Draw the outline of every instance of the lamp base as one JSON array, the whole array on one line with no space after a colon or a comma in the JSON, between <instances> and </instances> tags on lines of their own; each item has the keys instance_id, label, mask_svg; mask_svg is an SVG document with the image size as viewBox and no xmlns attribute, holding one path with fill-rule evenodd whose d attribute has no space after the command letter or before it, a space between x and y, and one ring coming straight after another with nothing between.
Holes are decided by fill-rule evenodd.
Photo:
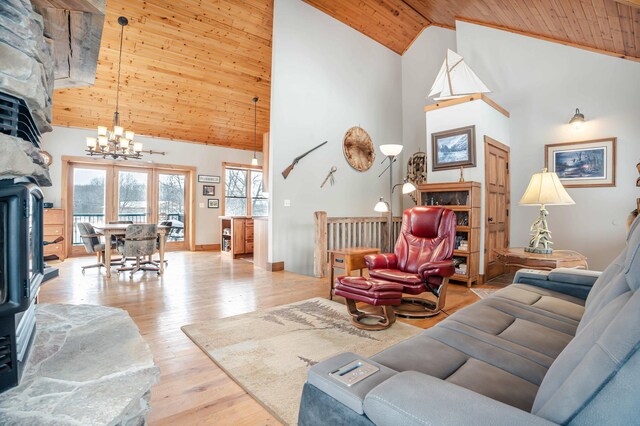
<instances>
[{"instance_id":1,"label":"lamp base","mask_svg":"<svg viewBox=\"0 0 640 426\"><path fill-rule=\"evenodd\" d=\"M524 250L525 252L541 254L551 254L553 253L553 249L549 248L533 247L525 247Z\"/></svg>"}]
</instances>

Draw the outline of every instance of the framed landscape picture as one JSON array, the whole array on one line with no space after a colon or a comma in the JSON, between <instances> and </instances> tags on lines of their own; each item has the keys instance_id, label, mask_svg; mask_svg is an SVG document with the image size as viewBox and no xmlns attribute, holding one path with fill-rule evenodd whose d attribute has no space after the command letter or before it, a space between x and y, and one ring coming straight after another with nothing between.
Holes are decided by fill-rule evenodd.
<instances>
[{"instance_id":1,"label":"framed landscape picture","mask_svg":"<svg viewBox=\"0 0 640 426\"><path fill-rule=\"evenodd\" d=\"M475 132L475 126L465 127L432 134L432 171L455 169L462 167L476 167Z\"/></svg>"},{"instance_id":2,"label":"framed landscape picture","mask_svg":"<svg viewBox=\"0 0 640 426\"><path fill-rule=\"evenodd\" d=\"M215 209L219 208L219 199L208 199L208 208L213 208Z\"/></svg>"},{"instance_id":3,"label":"framed landscape picture","mask_svg":"<svg viewBox=\"0 0 640 426\"><path fill-rule=\"evenodd\" d=\"M206 183L219 184L220 182L220 176L204 175L198 175L198 182L201 183Z\"/></svg>"},{"instance_id":4,"label":"framed landscape picture","mask_svg":"<svg viewBox=\"0 0 640 426\"><path fill-rule=\"evenodd\" d=\"M616 137L596 140L551 144L545 145L545 165L549 171L555 172L565 187L604 187L615 186L616 148Z\"/></svg>"},{"instance_id":5,"label":"framed landscape picture","mask_svg":"<svg viewBox=\"0 0 640 426\"><path fill-rule=\"evenodd\" d=\"M211 185L203 185L203 196L215 196L215 186Z\"/></svg>"}]
</instances>

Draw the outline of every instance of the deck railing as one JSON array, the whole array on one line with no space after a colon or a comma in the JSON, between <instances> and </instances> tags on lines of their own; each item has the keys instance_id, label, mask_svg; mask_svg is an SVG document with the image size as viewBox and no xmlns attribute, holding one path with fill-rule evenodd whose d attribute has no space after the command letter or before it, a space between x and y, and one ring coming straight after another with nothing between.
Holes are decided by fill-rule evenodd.
<instances>
[{"instance_id":1,"label":"deck railing","mask_svg":"<svg viewBox=\"0 0 640 426\"><path fill-rule=\"evenodd\" d=\"M324 277L328 270L329 251L350 247L367 247L378 248L383 252L388 251L387 232L388 221L386 217L328 217L326 212L317 210L314 214L315 235L314 240L314 276L319 277ZM400 217L393 217L392 241L395 241L399 233L402 221Z\"/></svg>"},{"instance_id":2,"label":"deck railing","mask_svg":"<svg viewBox=\"0 0 640 426\"><path fill-rule=\"evenodd\" d=\"M78 230L76 224L80 222L87 222L93 225L101 224L105 224L105 215L100 213L93 214L73 214L73 222L72 226L73 232L72 244L76 245L83 244ZM147 216L145 213L140 213L136 214L125 214L119 215L117 220L124 221L131 221L134 223L145 223ZM170 213L166 215L167 219L165 220L177 220L184 223L185 218L183 213Z\"/></svg>"}]
</instances>

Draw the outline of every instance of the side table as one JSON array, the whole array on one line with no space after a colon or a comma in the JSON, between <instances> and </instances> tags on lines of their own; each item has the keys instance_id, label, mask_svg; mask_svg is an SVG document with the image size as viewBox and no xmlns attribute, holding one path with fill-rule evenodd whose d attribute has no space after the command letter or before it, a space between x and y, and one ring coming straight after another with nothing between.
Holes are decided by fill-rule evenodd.
<instances>
[{"instance_id":1,"label":"side table","mask_svg":"<svg viewBox=\"0 0 640 426\"><path fill-rule=\"evenodd\" d=\"M339 269L344 270L345 275L351 275L352 270L360 270L360 276L362 276L362 269L366 268L364 257L369 254L376 254L380 253L380 250L376 248L358 247L351 247L330 251L330 260L329 264L330 272L329 276L330 292L330 298L332 301L335 282L335 269Z\"/></svg>"},{"instance_id":2,"label":"side table","mask_svg":"<svg viewBox=\"0 0 640 426\"><path fill-rule=\"evenodd\" d=\"M503 248L501 249L495 249L496 258L505 265L505 273L513 273L520 269L527 268L541 270L549 270L562 267L566 267L570 268L575 267L588 269L587 257L577 252L568 250L555 250L550 254L531 253L524 251L524 248Z\"/></svg>"}]
</instances>

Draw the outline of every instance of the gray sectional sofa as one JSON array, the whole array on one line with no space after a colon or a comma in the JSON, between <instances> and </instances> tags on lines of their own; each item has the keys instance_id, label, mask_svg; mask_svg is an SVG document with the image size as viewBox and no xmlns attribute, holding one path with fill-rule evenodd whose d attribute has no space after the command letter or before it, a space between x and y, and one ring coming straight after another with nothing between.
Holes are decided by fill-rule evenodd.
<instances>
[{"instance_id":1,"label":"gray sectional sofa","mask_svg":"<svg viewBox=\"0 0 640 426\"><path fill-rule=\"evenodd\" d=\"M608 424L623 425L640 424L640 292L640 221L636 220L630 231L626 248L603 273L570 269L557 269L549 272L522 270L517 273L515 283L449 317L437 325L366 360L353 353L341 354L311 367L303 393L299 416L299 425L467 425ZM356 359L363 359L381 370L350 387L331 378L328 374Z\"/></svg>"}]
</instances>

